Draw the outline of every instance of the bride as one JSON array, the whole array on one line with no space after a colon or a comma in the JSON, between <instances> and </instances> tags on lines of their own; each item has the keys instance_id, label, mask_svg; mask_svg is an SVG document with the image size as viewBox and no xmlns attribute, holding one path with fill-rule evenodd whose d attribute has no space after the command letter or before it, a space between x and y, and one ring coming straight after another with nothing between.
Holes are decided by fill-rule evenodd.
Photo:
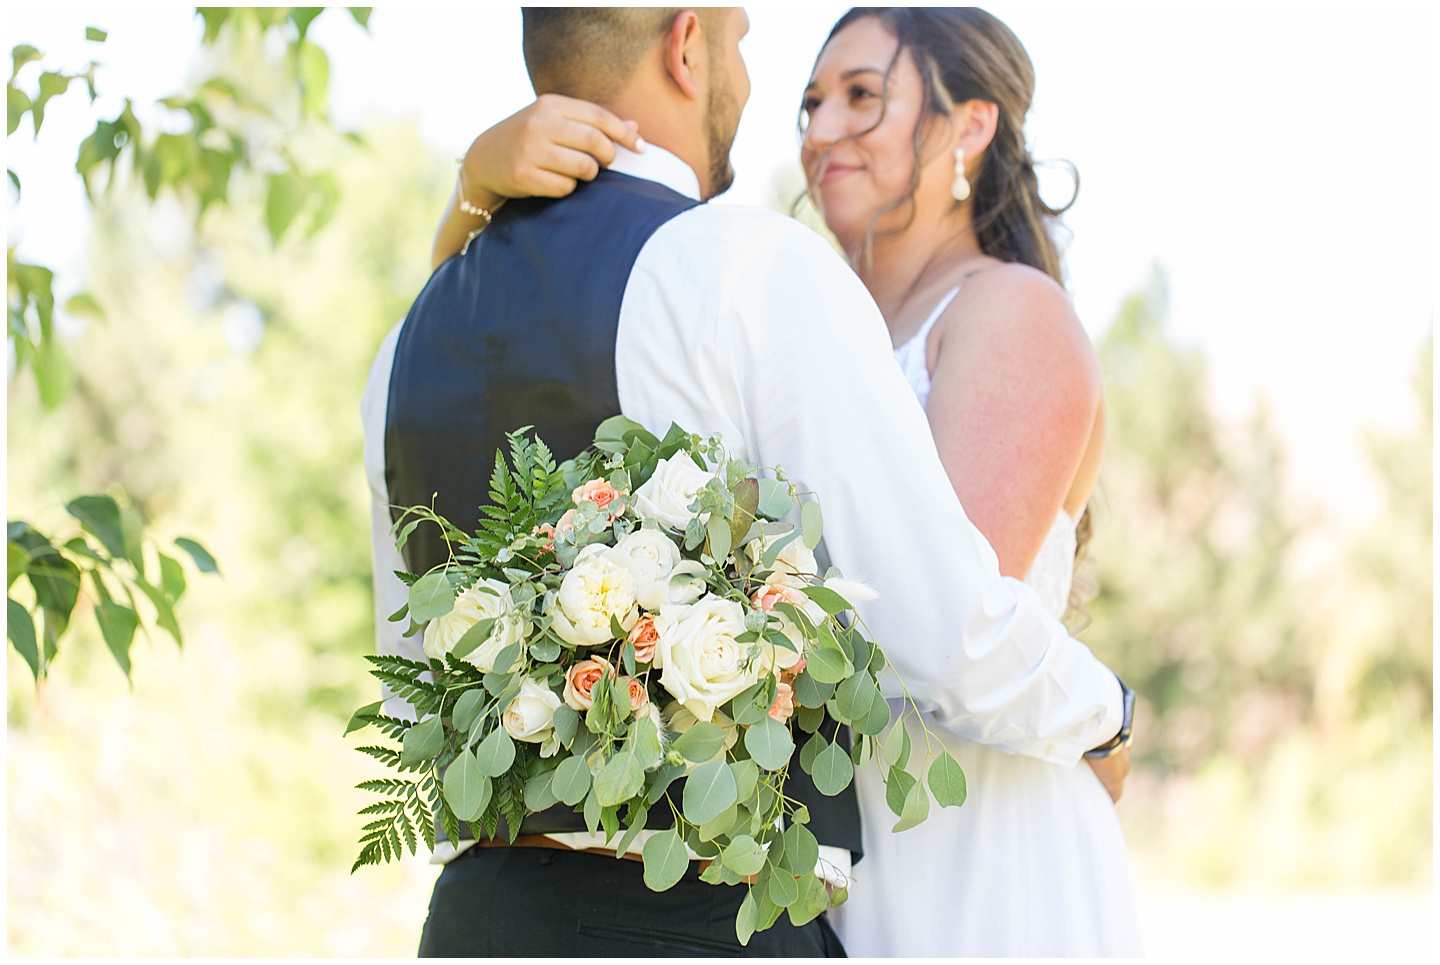
<instances>
[{"instance_id":1,"label":"bride","mask_svg":"<svg viewBox=\"0 0 1440 965\"><path fill-rule=\"evenodd\" d=\"M1104 405L1098 360L1064 290L1051 225L1059 213L1042 202L1022 129L1034 89L1033 67L1021 43L1002 22L976 8L856 8L840 18L819 55L801 105L802 158L811 197L883 312L898 361L926 411L941 459L966 511L997 552L1002 572L1030 582L1058 617L1070 608L1074 567L1089 534L1087 504L1104 447ZM866 848L849 901L831 916L849 954L859 956L1093 956L1140 953L1129 858L1114 807L1129 768L1128 748L1081 766L1060 766L960 740L930 721L929 729L960 762L969 780L969 799L960 809L937 809L920 827L895 835L883 785L870 767L856 770ZM466 155L451 205L435 237L435 264L457 253L486 223L474 207L492 210L507 197L564 195L615 157L616 145L643 150L636 129L593 104L549 96L481 135ZM925 733L913 726L913 746L924 747Z\"/></svg>"}]
</instances>

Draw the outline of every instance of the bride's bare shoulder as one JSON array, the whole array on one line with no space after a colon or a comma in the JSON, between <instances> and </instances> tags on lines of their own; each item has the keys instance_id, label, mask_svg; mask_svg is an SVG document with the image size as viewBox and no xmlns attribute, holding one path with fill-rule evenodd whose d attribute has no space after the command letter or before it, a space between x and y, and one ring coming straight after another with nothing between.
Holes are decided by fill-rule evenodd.
<instances>
[{"instance_id":1,"label":"bride's bare shoulder","mask_svg":"<svg viewBox=\"0 0 1440 965\"><path fill-rule=\"evenodd\" d=\"M1001 344L1033 343L1050 344L1058 351L1066 351L1093 359L1094 350L1065 289L1046 273L1027 265L1014 263L998 263L978 271L966 279L942 318L945 325L944 338L963 333L966 341L977 338L993 350Z\"/></svg>"}]
</instances>

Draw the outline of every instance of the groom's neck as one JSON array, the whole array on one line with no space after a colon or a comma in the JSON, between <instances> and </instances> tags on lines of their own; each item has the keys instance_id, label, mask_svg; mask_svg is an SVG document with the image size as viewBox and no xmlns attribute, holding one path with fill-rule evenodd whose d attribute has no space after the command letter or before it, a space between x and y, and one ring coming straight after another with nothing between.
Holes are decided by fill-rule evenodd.
<instances>
[{"instance_id":1,"label":"groom's neck","mask_svg":"<svg viewBox=\"0 0 1440 965\"><path fill-rule=\"evenodd\" d=\"M709 196L708 172L710 167L704 120L692 102L673 96L671 91L635 86L626 89L603 105L623 120L632 120L638 123L640 136L647 142L676 155L694 171L704 198Z\"/></svg>"}]
</instances>

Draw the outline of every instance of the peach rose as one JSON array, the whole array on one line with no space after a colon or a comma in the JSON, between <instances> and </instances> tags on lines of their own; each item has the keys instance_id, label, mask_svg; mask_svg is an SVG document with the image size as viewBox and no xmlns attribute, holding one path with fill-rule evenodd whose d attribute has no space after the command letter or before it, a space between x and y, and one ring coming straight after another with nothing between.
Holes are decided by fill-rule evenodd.
<instances>
[{"instance_id":1,"label":"peach rose","mask_svg":"<svg viewBox=\"0 0 1440 965\"><path fill-rule=\"evenodd\" d=\"M554 532L565 541L573 544L575 540L575 518L577 514L576 509L569 509L560 519L554 527Z\"/></svg>"},{"instance_id":2,"label":"peach rose","mask_svg":"<svg viewBox=\"0 0 1440 965\"><path fill-rule=\"evenodd\" d=\"M783 724L788 722L794 711L794 705L793 688L789 682L780 681L777 685L777 693L776 698L767 715Z\"/></svg>"},{"instance_id":3,"label":"peach rose","mask_svg":"<svg viewBox=\"0 0 1440 965\"><path fill-rule=\"evenodd\" d=\"M633 678L622 678L628 687L632 712L637 714L643 712L649 704L648 693L643 682Z\"/></svg>"},{"instance_id":4,"label":"peach rose","mask_svg":"<svg viewBox=\"0 0 1440 965\"><path fill-rule=\"evenodd\" d=\"M556 534L556 528L548 523L537 526L532 532L536 535L542 535L549 538L547 542L542 546L542 552L554 552L554 538Z\"/></svg>"},{"instance_id":5,"label":"peach rose","mask_svg":"<svg viewBox=\"0 0 1440 965\"><path fill-rule=\"evenodd\" d=\"M594 657L580 662L573 666L567 674L564 690L564 702L573 709L579 711L588 710L593 704L593 689L603 676L613 671L611 665L602 658Z\"/></svg>"},{"instance_id":6,"label":"peach rose","mask_svg":"<svg viewBox=\"0 0 1440 965\"><path fill-rule=\"evenodd\" d=\"M659 634L654 625L654 617L647 616L640 619L632 629L628 637L634 648L636 661L643 663L651 663L654 657L655 643L659 638Z\"/></svg>"},{"instance_id":7,"label":"peach rose","mask_svg":"<svg viewBox=\"0 0 1440 965\"><path fill-rule=\"evenodd\" d=\"M583 501L589 500L602 510L607 508L614 500L629 491L618 491L606 481L602 479L595 479L587 482L573 491L572 498L577 506ZM611 514L612 519L619 514Z\"/></svg>"}]
</instances>

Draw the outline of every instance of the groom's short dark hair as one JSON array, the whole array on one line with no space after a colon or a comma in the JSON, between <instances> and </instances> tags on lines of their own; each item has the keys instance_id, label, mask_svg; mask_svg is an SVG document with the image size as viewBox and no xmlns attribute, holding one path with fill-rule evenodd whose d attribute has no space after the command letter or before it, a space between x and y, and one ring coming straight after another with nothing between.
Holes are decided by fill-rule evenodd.
<instances>
[{"instance_id":1,"label":"groom's short dark hair","mask_svg":"<svg viewBox=\"0 0 1440 965\"><path fill-rule=\"evenodd\" d=\"M522 12L523 54L536 94L553 93L603 102L620 90L653 44L668 28L682 8L636 7L523 7Z\"/></svg>"}]
</instances>

